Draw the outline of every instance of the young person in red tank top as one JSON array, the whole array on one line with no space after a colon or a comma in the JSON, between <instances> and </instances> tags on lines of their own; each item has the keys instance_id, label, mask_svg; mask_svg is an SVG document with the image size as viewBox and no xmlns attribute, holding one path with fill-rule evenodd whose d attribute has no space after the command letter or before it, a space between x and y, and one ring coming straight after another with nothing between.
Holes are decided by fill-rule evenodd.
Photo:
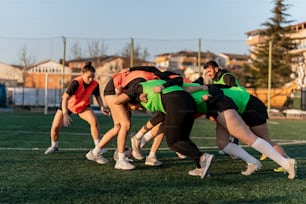
<instances>
[{"instance_id":1,"label":"young person in red tank top","mask_svg":"<svg viewBox=\"0 0 306 204\"><path fill-rule=\"evenodd\" d=\"M58 146L60 131L63 126L68 127L72 123L71 114L76 114L90 125L91 135L94 142L96 145L99 141L100 135L100 131L99 124L97 120L96 116L93 111L90 107L90 98L93 94L98 104L101 108L102 113L108 115L109 111L103 106L103 102L100 93L98 81L94 80L95 68L91 64L91 62L86 62L82 69L82 75L79 76L72 80L62 96L61 106L57 110L54 117L51 128L50 132L51 140L51 145L45 152L45 154L50 154L59 150Z\"/></svg>"}]
</instances>

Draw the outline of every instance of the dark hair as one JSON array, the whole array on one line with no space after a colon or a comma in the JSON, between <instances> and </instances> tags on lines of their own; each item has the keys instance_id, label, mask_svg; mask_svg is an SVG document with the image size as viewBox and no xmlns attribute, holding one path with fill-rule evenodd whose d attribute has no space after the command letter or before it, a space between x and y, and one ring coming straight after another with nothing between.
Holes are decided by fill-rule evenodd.
<instances>
[{"instance_id":1,"label":"dark hair","mask_svg":"<svg viewBox=\"0 0 306 204\"><path fill-rule=\"evenodd\" d=\"M90 61L86 61L83 67L82 66L82 71L83 73L88 71L93 72L95 72L95 68L93 67L91 62Z\"/></svg>"},{"instance_id":2,"label":"dark hair","mask_svg":"<svg viewBox=\"0 0 306 204\"><path fill-rule=\"evenodd\" d=\"M211 66L211 67L216 68L214 67L219 67L219 65L213 60L208 61L204 66L204 70L205 69Z\"/></svg>"}]
</instances>

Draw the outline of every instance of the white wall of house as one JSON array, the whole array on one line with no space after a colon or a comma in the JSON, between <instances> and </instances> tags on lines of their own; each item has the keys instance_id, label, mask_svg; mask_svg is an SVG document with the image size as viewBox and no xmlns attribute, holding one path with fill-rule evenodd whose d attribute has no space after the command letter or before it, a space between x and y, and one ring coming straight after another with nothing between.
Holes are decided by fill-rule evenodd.
<instances>
[{"instance_id":1,"label":"white wall of house","mask_svg":"<svg viewBox=\"0 0 306 204\"><path fill-rule=\"evenodd\" d=\"M0 62L0 80L6 81L7 80L14 80L18 82L19 83L23 83L23 77L22 70L19 69L10 65Z\"/></svg>"}]
</instances>

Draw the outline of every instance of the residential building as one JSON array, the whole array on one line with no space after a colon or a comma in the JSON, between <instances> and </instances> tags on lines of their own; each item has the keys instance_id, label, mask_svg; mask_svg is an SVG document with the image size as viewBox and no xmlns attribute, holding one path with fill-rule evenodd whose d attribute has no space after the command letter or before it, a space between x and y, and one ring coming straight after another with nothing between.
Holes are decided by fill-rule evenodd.
<instances>
[{"instance_id":1,"label":"residential building","mask_svg":"<svg viewBox=\"0 0 306 204\"><path fill-rule=\"evenodd\" d=\"M224 53L219 53L218 55L217 62L221 68L222 67L223 67L230 71L237 70L241 70L241 69L244 65L248 63L249 56L247 55L238 54Z\"/></svg>"},{"instance_id":2,"label":"residential building","mask_svg":"<svg viewBox=\"0 0 306 204\"><path fill-rule=\"evenodd\" d=\"M23 84L23 77L22 70L17 67L0 62L0 84L4 84L7 87L16 87L21 84Z\"/></svg>"},{"instance_id":3,"label":"residential building","mask_svg":"<svg viewBox=\"0 0 306 204\"><path fill-rule=\"evenodd\" d=\"M179 74L183 74L183 75L191 80L198 78L201 74L203 70L202 69L205 63L209 60L213 59L215 60L218 56L215 54L208 51L206 52L200 52L200 66L199 65L198 67L199 57L199 52L191 51L178 51L180 52L172 53L166 53L158 55L155 58L156 67L163 71L167 70L175 72Z\"/></svg>"},{"instance_id":4,"label":"residential building","mask_svg":"<svg viewBox=\"0 0 306 204\"><path fill-rule=\"evenodd\" d=\"M71 81L72 73L70 68L59 63L52 60L47 60L36 63L25 68L25 80L24 87L29 88L34 88L43 89L47 87L49 89L62 89L65 85L67 83Z\"/></svg>"},{"instance_id":5,"label":"residential building","mask_svg":"<svg viewBox=\"0 0 306 204\"><path fill-rule=\"evenodd\" d=\"M302 56L306 57L306 22L301 22L303 23L300 23L292 25L289 26L292 31L293 31L290 35L291 38L295 40L297 44L296 49L295 49L291 52L297 53L301 53L301 57ZM257 29L255 30L253 30L246 33L247 37L247 43L250 47L250 49L252 52L255 48L255 46L265 41L265 37L260 35L261 30Z\"/></svg>"}]
</instances>

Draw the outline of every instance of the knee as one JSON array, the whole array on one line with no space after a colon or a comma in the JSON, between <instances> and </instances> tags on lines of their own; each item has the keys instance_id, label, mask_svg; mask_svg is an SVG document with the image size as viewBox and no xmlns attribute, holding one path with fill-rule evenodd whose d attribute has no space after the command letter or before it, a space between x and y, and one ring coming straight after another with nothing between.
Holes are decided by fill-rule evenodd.
<instances>
[{"instance_id":1,"label":"knee","mask_svg":"<svg viewBox=\"0 0 306 204\"><path fill-rule=\"evenodd\" d=\"M120 128L125 129L123 130L129 131L131 127L131 123L128 121L125 122L120 124Z\"/></svg>"},{"instance_id":2,"label":"knee","mask_svg":"<svg viewBox=\"0 0 306 204\"><path fill-rule=\"evenodd\" d=\"M118 122L117 124L114 124L113 131L114 131L118 134L121 126Z\"/></svg>"}]
</instances>

